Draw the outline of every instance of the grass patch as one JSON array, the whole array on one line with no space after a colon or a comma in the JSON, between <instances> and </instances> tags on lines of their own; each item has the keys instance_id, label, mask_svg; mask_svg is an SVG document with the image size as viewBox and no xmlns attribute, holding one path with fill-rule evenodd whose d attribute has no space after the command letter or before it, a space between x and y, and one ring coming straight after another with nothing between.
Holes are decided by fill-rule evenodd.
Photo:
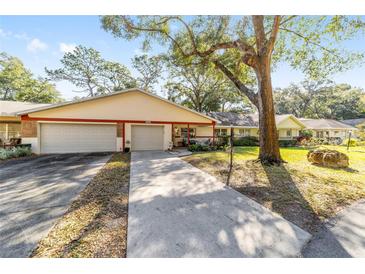
<instances>
[{"instance_id":1,"label":"grass patch","mask_svg":"<svg viewBox=\"0 0 365 274\"><path fill-rule=\"evenodd\" d=\"M317 231L324 219L332 216L339 210L355 201L365 197L365 147L353 147L348 153L345 147L339 146L326 146L326 148L335 149L348 154L350 161L350 167L346 169L337 169L321 167L310 164L306 158L308 148L281 148L282 157L288 162L280 166L264 166L254 160L258 158L258 147L235 147L234 164L231 175L230 186L276 212L309 232ZM226 182L228 174L228 162L229 156L227 152L214 152L212 153L197 153L183 158L188 162L219 178L222 182Z\"/></svg>"},{"instance_id":2,"label":"grass patch","mask_svg":"<svg viewBox=\"0 0 365 274\"><path fill-rule=\"evenodd\" d=\"M41 240L37 247L33 252L31 257L77 257L81 258L89 257L93 258L98 257L126 257L127 235L128 205L128 199L130 164L130 154L115 153L107 163L97 174L71 205L67 212L56 224L45 238Z\"/></svg>"}]
</instances>

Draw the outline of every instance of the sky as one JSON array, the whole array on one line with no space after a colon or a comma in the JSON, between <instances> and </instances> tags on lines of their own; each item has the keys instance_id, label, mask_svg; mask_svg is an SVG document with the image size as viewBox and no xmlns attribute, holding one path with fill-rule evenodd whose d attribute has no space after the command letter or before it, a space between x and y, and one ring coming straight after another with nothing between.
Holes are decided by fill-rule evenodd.
<instances>
[{"instance_id":1,"label":"sky","mask_svg":"<svg viewBox=\"0 0 365 274\"><path fill-rule=\"evenodd\" d=\"M44 68L55 69L60 67L60 60L65 52L72 50L75 46L80 45L92 47L101 52L102 57L108 60L117 61L125 65L134 73L136 73L131 66L131 58L137 54L141 54L141 40L135 40L129 41L114 37L103 30L98 16L0 16L0 50L17 57L21 59L27 68L31 70L36 76L45 76ZM282 63L272 75L273 87L285 87L292 83L297 83L305 78L301 72L292 70L287 64ZM365 88L365 65L331 77L338 83L346 83L358 87ZM75 96L82 96L83 94L77 93L78 88L67 82L63 81L55 84L64 99L71 99ZM365 51L365 37L357 37L356 39L347 42L346 45L349 49ZM152 44L152 54L163 50L160 45Z\"/></svg>"}]
</instances>

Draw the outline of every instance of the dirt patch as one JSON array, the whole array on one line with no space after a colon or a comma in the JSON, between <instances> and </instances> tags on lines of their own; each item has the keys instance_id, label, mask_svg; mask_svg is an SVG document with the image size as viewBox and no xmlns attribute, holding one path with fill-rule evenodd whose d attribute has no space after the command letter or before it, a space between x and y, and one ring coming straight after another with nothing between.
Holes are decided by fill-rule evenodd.
<instances>
[{"instance_id":1,"label":"dirt patch","mask_svg":"<svg viewBox=\"0 0 365 274\"><path fill-rule=\"evenodd\" d=\"M126 257L127 237L128 203L129 177L130 169L130 155L126 154L116 153L98 173L72 204L66 213L56 224L45 238L41 240L37 247L33 252L31 257L111 257Z\"/></svg>"}]
</instances>

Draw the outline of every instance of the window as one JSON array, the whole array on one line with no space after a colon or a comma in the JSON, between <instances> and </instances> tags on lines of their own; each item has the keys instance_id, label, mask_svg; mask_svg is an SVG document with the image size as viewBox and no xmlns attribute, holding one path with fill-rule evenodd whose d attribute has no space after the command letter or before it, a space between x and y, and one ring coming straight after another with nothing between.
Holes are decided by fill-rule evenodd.
<instances>
[{"instance_id":1,"label":"window","mask_svg":"<svg viewBox=\"0 0 365 274\"><path fill-rule=\"evenodd\" d=\"M323 131L317 131L316 133L316 137L319 138L323 138Z\"/></svg>"},{"instance_id":2,"label":"window","mask_svg":"<svg viewBox=\"0 0 365 274\"><path fill-rule=\"evenodd\" d=\"M291 137L292 136L292 132L290 128L289 130L286 131L286 135L287 137Z\"/></svg>"},{"instance_id":3,"label":"window","mask_svg":"<svg viewBox=\"0 0 365 274\"><path fill-rule=\"evenodd\" d=\"M15 123L9 122L5 123L1 122L0 125L0 139L4 140L8 140L11 138L18 138L20 137L20 133L21 127L20 123Z\"/></svg>"},{"instance_id":4,"label":"window","mask_svg":"<svg viewBox=\"0 0 365 274\"><path fill-rule=\"evenodd\" d=\"M227 136L227 131L228 133L227 129L215 129L215 135L218 136Z\"/></svg>"},{"instance_id":5,"label":"window","mask_svg":"<svg viewBox=\"0 0 365 274\"><path fill-rule=\"evenodd\" d=\"M187 138L188 134L188 128L181 128L181 137L186 138ZM196 129L194 128L190 128L189 130L190 134L190 138L192 138L196 136Z\"/></svg>"}]
</instances>

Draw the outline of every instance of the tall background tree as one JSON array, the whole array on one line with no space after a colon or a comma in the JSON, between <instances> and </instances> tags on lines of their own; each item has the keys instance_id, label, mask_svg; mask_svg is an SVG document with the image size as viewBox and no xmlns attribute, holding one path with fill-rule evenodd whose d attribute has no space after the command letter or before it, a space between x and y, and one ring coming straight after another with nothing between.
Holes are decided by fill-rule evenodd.
<instances>
[{"instance_id":1,"label":"tall background tree","mask_svg":"<svg viewBox=\"0 0 365 274\"><path fill-rule=\"evenodd\" d=\"M365 117L365 104L363 100L365 93L362 89L352 87L346 84L338 84L328 81L304 81L299 84L291 84L289 87L275 90L274 94L275 100L275 109L278 114L292 114L298 117L335 119L339 120Z\"/></svg>"},{"instance_id":2,"label":"tall background tree","mask_svg":"<svg viewBox=\"0 0 365 274\"><path fill-rule=\"evenodd\" d=\"M136 78L136 86L144 90L152 92L156 92L156 86L159 82L160 78L161 78L164 67L164 63L162 57L157 55L158 56L149 56L146 54L138 55L132 58L132 66L136 69L139 74Z\"/></svg>"},{"instance_id":3,"label":"tall background tree","mask_svg":"<svg viewBox=\"0 0 365 274\"><path fill-rule=\"evenodd\" d=\"M100 52L92 48L88 48L80 45L74 51L66 53L61 60L62 68L52 70L45 68L47 74L50 80L57 81L65 80L70 82L80 89L78 92L86 92L88 97L108 93L127 88L135 87L136 83L127 67L119 63L108 61L102 58Z\"/></svg>"},{"instance_id":4,"label":"tall background tree","mask_svg":"<svg viewBox=\"0 0 365 274\"><path fill-rule=\"evenodd\" d=\"M167 66L168 70L168 78L164 88L167 91L168 99L186 106L199 112L224 111L236 111L247 112L250 108L251 104L246 100L242 100L242 96L237 93L235 88L232 83L222 75L217 73L214 69L204 66L180 66L170 61Z\"/></svg>"},{"instance_id":5,"label":"tall background tree","mask_svg":"<svg viewBox=\"0 0 365 274\"><path fill-rule=\"evenodd\" d=\"M259 114L260 144L259 159L264 163L281 163L282 159L280 154L277 135L271 78L271 71L279 61L285 61L295 69L299 69L312 78L324 77L332 73L346 70L363 58L362 54L351 53L341 48L341 42L349 39L363 30L364 24L360 17L332 16L254 16L250 17L210 16L183 17L179 16L103 16L101 20L104 29L111 32L114 36L126 39L144 38L144 44L147 49L151 40L164 44L169 44L170 54L180 59L182 64L201 63L211 64L231 80L241 94L247 96L251 103L256 106ZM254 77L256 84L256 88L251 88L247 83ZM171 28L171 23L176 27L179 23L180 28Z\"/></svg>"},{"instance_id":6,"label":"tall background tree","mask_svg":"<svg viewBox=\"0 0 365 274\"><path fill-rule=\"evenodd\" d=\"M38 103L54 103L62 101L60 94L53 85L46 80L41 78L35 78L33 74L27 69L24 66L20 59L14 57L2 52L0 55L0 100L7 100L24 101Z\"/></svg>"}]
</instances>

